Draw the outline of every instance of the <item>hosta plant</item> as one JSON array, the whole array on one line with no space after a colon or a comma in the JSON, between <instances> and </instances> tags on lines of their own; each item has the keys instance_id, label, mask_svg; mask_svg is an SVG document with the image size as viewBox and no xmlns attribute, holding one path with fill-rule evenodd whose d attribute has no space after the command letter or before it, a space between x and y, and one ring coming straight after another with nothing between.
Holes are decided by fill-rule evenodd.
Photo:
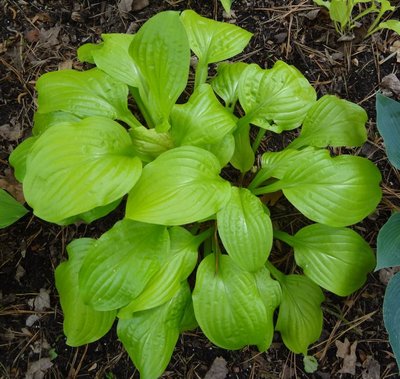
<instances>
[{"instance_id":1,"label":"hosta plant","mask_svg":"<svg viewBox=\"0 0 400 379\"><path fill-rule=\"evenodd\" d=\"M198 326L214 344L227 349L239 349L247 345L256 345L261 352L267 350L277 329L289 350L307 356L308 346L320 337L323 319L321 304L324 299L322 288L344 297L361 287L375 264L373 252L361 236L349 227L373 212L381 197L379 171L368 159L349 155L333 156L327 146L360 146L366 139L366 112L357 105L330 95L317 99L315 90L296 68L279 60L269 69L241 62L229 63L229 59L243 51L251 37L250 33L236 26L207 19L188 9L180 14L172 11L163 12L148 20L135 35L104 34L102 44L84 44L78 51L78 58L97 67L83 71L68 70L46 73L37 80L38 107L34 120L33 135L19 146L10 157L17 178L22 181L25 196L35 215L47 221L63 225L78 221L91 222L123 206L125 217L98 239L84 238L73 241L67 246L68 259L56 268L56 282L64 315L64 330L69 345L77 346L97 340L109 330L116 319L118 336L143 378L157 378L165 370L180 333ZM281 193L310 221L294 234L280 230L266 204L267 195ZM256 152L265 134L291 131L301 126L299 137L281 151L267 151L256 161ZM285 273L270 258L274 237L293 247L297 269ZM192 76L190 66L191 51L197 56L198 63ZM209 80L208 68L218 62L216 76ZM249 132L251 127L259 132L253 142Z\"/></svg>"},{"instance_id":2,"label":"hosta plant","mask_svg":"<svg viewBox=\"0 0 400 379\"><path fill-rule=\"evenodd\" d=\"M388 158L391 163L395 168L400 169L400 103L383 95L378 93L376 97L377 125L379 131L383 138ZM398 208L381 229L378 235L377 248L377 265L376 270L384 268L395 267L400 266L400 214ZM389 335L389 339L399 367L400 367L400 294L400 274L396 273L390 280L384 298L383 313L385 325Z\"/></svg>"},{"instance_id":3,"label":"hosta plant","mask_svg":"<svg viewBox=\"0 0 400 379\"><path fill-rule=\"evenodd\" d=\"M330 17L334 24L336 30L340 35L344 36L351 33L353 29L359 26L366 21L367 17L372 17L373 20L368 27L365 36L368 37L380 30L385 29L393 30L400 35L400 20L392 19L382 21L388 12L392 12L395 10L395 6L388 0L314 0L315 4L324 7L328 10Z\"/></svg>"},{"instance_id":4,"label":"hosta plant","mask_svg":"<svg viewBox=\"0 0 400 379\"><path fill-rule=\"evenodd\" d=\"M13 197L7 192L3 189L0 189L0 228L4 228L16 222L29 211L22 205Z\"/></svg>"}]
</instances>

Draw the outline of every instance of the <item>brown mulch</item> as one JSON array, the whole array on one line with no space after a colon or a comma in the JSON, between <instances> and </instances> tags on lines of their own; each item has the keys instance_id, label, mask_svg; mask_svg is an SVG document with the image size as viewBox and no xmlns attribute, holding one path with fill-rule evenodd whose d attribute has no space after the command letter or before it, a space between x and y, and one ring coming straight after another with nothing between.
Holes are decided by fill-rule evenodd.
<instances>
[{"instance_id":1,"label":"brown mulch","mask_svg":"<svg viewBox=\"0 0 400 379\"><path fill-rule=\"evenodd\" d=\"M62 329L62 316L54 283L54 269L65 257L65 247L74 237L98 237L118 219L118 214L88 225L55 226L28 215L16 224L0 232L0 378L23 378L36 361L43 366L44 378L135 378L139 377L113 330L99 341L79 348L66 347ZM236 0L233 5L234 17L225 21L234 22L255 34L250 45L239 58L267 68L280 58L299 68L315 87L320 97L328 92L362 105L368 111L368 142L353 153L370 158L382 170L384 198L376 212L355 227L374 248L378 231L393 209L400 209L400 174L388 164L375 124L374 96L383 78L390 73L398 73L399 37L391 32L383 31L366 40L361 39L363 30L358 30L353 41L339 43L326 11L317 12L311 0ZM30 133L35 105L35 80L45 72L66 68L83 68L76 58L76 50L82 43L99 41L101 33L135 31L151 16L162 10L181 10L190 8L205 16L220 20L225 18L217 0L151 0L149 5L140 10L124 13L118 10L117 1L17 0L0 0L0 177L12 193L17 194L20 188L14 180L8 162L8 154ZM353 378L374 379L399 377L397 368L382 321L382 302L386 284L382 274L372 273L365 287L348 298L341 298L328 294L323 307L325 317L322 337L309 351L319 360L318 372L305 375L301 357L286 350L277 332L272 347L264 354L252 347L236 351L227 351L214 346L198 330L182 334L164 378L203 378L217 357L223 357L227 363L228 378ZM286 203L273 210L273 218L284 226L293 227L298 221L296 213L288 220ZM264 150L281 148L291 138L290 134L269 137L261 144ZM355 375L343 373L353 352ZM42 307L37 306L38 299L42 299Z\"/></svg>"}]
</instances>

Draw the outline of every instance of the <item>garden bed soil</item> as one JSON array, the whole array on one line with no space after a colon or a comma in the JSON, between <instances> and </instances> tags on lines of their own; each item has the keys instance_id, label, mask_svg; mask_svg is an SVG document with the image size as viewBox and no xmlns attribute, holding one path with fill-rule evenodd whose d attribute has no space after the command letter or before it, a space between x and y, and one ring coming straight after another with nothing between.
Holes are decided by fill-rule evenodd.
<instances>
[{"instance_id":1,"label":"garden bed soil","mask_svg":"<svg viewBox=\"0 0 400 379\"><path fill-rule=\"evenodd\" d=\"M162 10L181 10L190 8L205 16L234 23L254 33L250 45L237 59L258 64L262 67L271 67L276 60L282 59L300 69L317 90L318 95L334 94L362 105L368 112L368 143L352 152L370 159L379 167L383 175L382 186L384 197L376 212L354 227L375 248L378 231L393 210L400 207L400 174L388 164L375 123L375 94L388 74L397 74L400 55L399 36L385 30L363 41L364 28L356 29L353 40L340 42L326 12L305 0L235 0L231 19L224 16L220 3L215 0L200 1L188 0L151 1L148 5L139 1L133 1L141 9L124 13L118 7L118 1L14 0L0 0L0 185L22 201L20 185L14 181L7 157L17 144L30 135L35 104L35 80L45 72L68 68L81 69L83 65L76 59L76 48L85 42L99 42L101 33L120 32L135 32L148 18ZM138 373L117 338L115 328L100 340L87 346L72 348L66 345L62 327L63 318L54 284L54 269L66 256L65 247L72 239L80 237L98 237L122 216L122 210L90 225L81 224L59 227L40 220L29 214L14 225L0 232L0 378L139 378ZM184 334L180 338L163 378L204 378L215 360L227 368L227 378L345 378L382 379L399 377L382 320L382 300L390 271L371 273L364 287L347 299L328 294L323 306L324 322L322 337L309 350L319 361L317 372L305 374L301 357L286 350L277 332L270 350L262 354L252 347L236 351L226 351L211 344L198 329ZM288 231L298 230L305 220L284 201L271 208L273 220ZM294 136L294 132L282 135L270 135L263 140L260 151L281 149ZM287 249L277 243L273 249L273 259ZM290 271L292 262L290 257L280 264Z\"/></svg>"}]
</instances>

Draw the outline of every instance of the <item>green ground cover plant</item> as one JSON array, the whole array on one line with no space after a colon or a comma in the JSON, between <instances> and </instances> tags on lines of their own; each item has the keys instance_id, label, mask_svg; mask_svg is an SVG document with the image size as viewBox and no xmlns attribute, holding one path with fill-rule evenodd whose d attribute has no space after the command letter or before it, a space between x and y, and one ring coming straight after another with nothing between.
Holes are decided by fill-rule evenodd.
<instances>
[{"instance_id":1,"label":"green ground cover plant","mask_svg":"<svg viewBox=\"0 0 400 379\"><path fill-rule=\"evenodd\" d=\"M318 99L312 86L296 68L280 60L266 70L255 64L227 61L244 50L251 37L250 33L236 26L204 18L191 10L180 13L171 11L162 12L148 20L135 35L103 34L103 43L82 45L78 51L78 59L96 66L85 71L65 70L43 74L37 82L38 102L32 136L19 145L9 157L17 178L23 183L24 194L35 215L49 222L65 225L79 221L90 222L106 215L123 203L126 216L98 239L83 238L72 241L67 247L68 259L57 267L55 277L64 316L64 330L69 346L79 346L100 339L116 321L118 336L143 378L158 378L166 368L180 333L198 326L214 344L227 349L239 349L247 345L256 345L261 352L269 348L275 330L279 331L285 344L291 351L304 355L307 369L315 369L313 358L308 356L308 347L321 335L323 289L345 297L360 288L375 265L375 257L367 242L350 227L372 213L381 198L379 170L368 159L346 154L334 157L327 147L360 146L366 141L366 112L357 105L328 94ZM263 197L280 191L310 222L293 235L277 228ZM281 151L264 151L258 166L255 155L265 134L290 131L300 127L299 136ZM298 270L284 273L269 259L274 237L292 247ZM191 51L198 58L193 76L190 69ZM209 79L209 66L218 62L216 76ZM259 129L255 141L250 140L250 126Z\"/></svg>"},{"instance_id":2,"label":"green ground cover plant","mask_svg":"<svg viewBox=\"0 0 400 379\"><path fill-rule=\"evenodd\" d=\"M9 193L2 189L0 189L0 228L4 228L11 225L17 221L26 214L28 213L28 210L9 194Z\"/></svg>"},{"instance_id":3,"label":"green ground cover plant","mask_svg":"<svg viewBox=\"0 0 400 379\"><path fill-rule=\"evenodd\" d=\"M400 166L400 103L383 95L378 93L376 97L377 125L379 131L383 138L388 158L392 165L399 170ZM394 212L378 234L377 249L377 265L376 270L384 268L395 267L400 266L400 212ZM400 367L400 326L399 321L400 313L400 304L399 300L400 292L400 274L396 273L391 279L386 290L385 295L383 309L384 322L389 335L389 339L399 367Z\"/></svg>"},{"instance_id":4,"label":"green ground cover plant","mask_svg":"<svg viewBox=\"0 0 400 379\"><path fill-rule=\"evenodd\" d=\"M360 23L366 21L367 16L373 16L373 21L369 26L365 35L365 39L381 29L388 29L400 34L400 21L393 19L382 21L386 14L395 10L395 6L388 0L314 0L314 3L327 9L330 17L334 24L337 33L343 36L350 34L353 29L360 25Z\"/></svg>"}]
</instances>

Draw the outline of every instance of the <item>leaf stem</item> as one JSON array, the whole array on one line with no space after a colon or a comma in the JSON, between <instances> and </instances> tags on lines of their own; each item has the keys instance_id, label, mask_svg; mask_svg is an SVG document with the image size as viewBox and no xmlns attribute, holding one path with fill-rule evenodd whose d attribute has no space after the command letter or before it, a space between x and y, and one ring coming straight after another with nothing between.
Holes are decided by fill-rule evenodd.
<instances>
[{"instance_id":1,"label":"leaf stem","mask_svg":"<svg viewBox=\"0 0 400 379\"><path fill-rule=\"evenodd\" d=\"M131 95L132 95L141 113L145 120L148 127L150 128L154 128L155 126L150 114L140 96L138 88L133 87L129 87Z\"/></svg>"},{"instance_id":2,"label":"leaf stem","mask_svg":"<svg viewBox=\"0 0 400 379\"><path fill-rule=\"evenodd\" d=\"M258 187L260 185L271 177L271 176L267 168L261 168L257 173L248 186L248 189L252 191Z\"/></svg>"},{"instance_id":3,"label":"leaf stem","mask_svg":"<svg viewBox=\"0 0 400 379\"><path fill-rule=\"evenodd\" d=\"M133 114L129 112L127 115L120 119L128 125L132 128L135 128L143 126L141 124Z\"/></svg>"},{"instance_id":4,"label":"leaf stem","mask_svg":"<svg viewBox=\"0 0 400 379\"><path fill-rule=\"evenodd\" d=\"M196 236L195 237L196 241L198 245L198 246L213 235L214 231L214 227L211 227L206 230L202 232Z\"/></svg>"},{"instance_id":5,"label":"leaf stem","mask_svg":"<svg viewBox=\"0 0 400 379\"><path fill-rule=\"evenodd\" d=\"M274 278L278 280L278 282L283 282L285 279L285 274L283 273L274 266L271 262L267 261L265 264L266 267L270 272Z\"/></svg>"},{"instance_id":6,"label":"leaf stem","mask_svg":"<svg viewBox=\"0 0 400 379\"><path fill-rule=\"evenodd\" d=\"M258 132L257 136L254 142L253 141L252 149L255 154L258 149L264 136L265 135L267 130L265 129L260 128Z\"/></svg>"},{"instance_id":7,"label":"leaf stem","mask_svg":"<svg viewBox=\"0 0 400 379\"><path fill-rule=\"evenodd\" d=\"M206 81L208 77L208 66L207 61L203 59L199 59L197 65L195 73L195 82L194 87L195 89L200 85L206 82Z\"/></svg>"},{"instance_id":8,"label":"leaf stem","mask_svg":"<svg viewBox=\"0 0 400 379\"><path fill-rule=\"evenodd\" d=\"M280 180L277 181L272 183L266 186L258 188L252 190L252 193L255 195L260 195L268 193L272 193L278 191L282 189L282 185Z\"/></svg>"},{"instance_id":9,"label":"leaf stem","mask_svg":"<svg viewBox=\"0 0 400 379\"><path fill-rule=\"evenodd\" d=\"M282 241L291 246L293 246L293 236L283 231L279 230L274 230L273 233L274 237Z\"/></svg>"}]
</instances>

